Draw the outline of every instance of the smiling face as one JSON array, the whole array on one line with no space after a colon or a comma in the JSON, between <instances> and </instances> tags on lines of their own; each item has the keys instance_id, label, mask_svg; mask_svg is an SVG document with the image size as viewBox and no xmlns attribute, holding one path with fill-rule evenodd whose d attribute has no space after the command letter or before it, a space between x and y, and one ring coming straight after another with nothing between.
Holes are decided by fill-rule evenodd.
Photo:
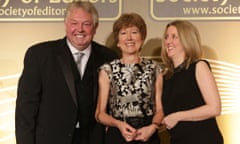
<instances>
[{"instance_id":1,"label":"smiling face","mask_svg":"<svg viewBox=\"0 0 240 144\"><path fill-rule=\"evenodd\" d=\"M166 33L164 37L164 47L168 57L174 61L183 61L185 57L185 52L179 37L177 29L175 26L172 25L167 28Z\"/></svg>"},{"instance_id":2,"label":"smiling face","mask_svg":"<svg viewBox=\"0 0 240 144\"><path fill-rule=\"evenodd\" d=\"M139 30L136 26L131 26L123 28L119 31L118 38L118 48L119 46L123 54L134 54L139 53L141 47L143 43L143 40L141 34Z\"/></svg>"},{"instance_id":3,"label":"smiling face","mask_svg":"<svg viewBox=\"0 0 240 144\"><path fill-rule=\"evenodd\" d=\"M80 50L83 50L88 47L92 40L96 32L97 25L96 27L94 24L94 23L92 15L86 11L81 8L72 8L68 13L65 20L65 24L66 34L67 38L74 47Z\"/></svg>"}]
</instances>

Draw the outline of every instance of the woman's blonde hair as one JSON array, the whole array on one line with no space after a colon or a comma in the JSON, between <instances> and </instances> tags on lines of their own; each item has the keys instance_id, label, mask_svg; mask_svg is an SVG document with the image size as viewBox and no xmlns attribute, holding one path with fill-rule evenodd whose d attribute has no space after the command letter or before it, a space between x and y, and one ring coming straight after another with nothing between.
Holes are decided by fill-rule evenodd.
<instances>
[{"instance_id":1,"label":"woman's blonde hair","mask_svg":"<svg viewBox=\"0 0 240 144\"><path fill-rule=\"evenodd\" d=\"M198 29L190 22L186 20L176 20L166 25L164 34L163 37L164 39L166 36L167 29L171 26L172 26L176 27L178 35L179 38L185 52L185 61L184 65L185 69L188 69L189 65L193 62L200 59L202 56L202 48L200 36ZM162 45L161 56L163 63L167 69L166 75L168 78L171 77L174 71L174 68L172 60L168 57L167 53L166 48L163 41Z\"/></svg>"}]
</instances>

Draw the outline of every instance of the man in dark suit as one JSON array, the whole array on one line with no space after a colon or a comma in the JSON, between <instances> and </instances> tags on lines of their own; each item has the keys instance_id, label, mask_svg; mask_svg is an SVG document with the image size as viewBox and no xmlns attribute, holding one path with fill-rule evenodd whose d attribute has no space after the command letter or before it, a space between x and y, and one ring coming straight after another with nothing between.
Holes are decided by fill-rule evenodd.
<instances>
[{"instance_id":1,"label":"man in dark suit","mask_svg":"<svg viewBox=\"0 0 240 144\"><path fill-rule=\"evenodd\" d=\"M98 68L104 63L112 60L117 57L116 53L109 49L93 41L94 36L98 25L98 14L95 8L90 2L77 2L69 4L64 21L66 29L66 37L62 39L40 43L33 46L27 50L24 61L24 68L21 76L19 80L16 107L16 117L15 121L16 127L16 143L19 144L103 144L104 127L95 121L94 115L96 106L98 91ZM77 68L75 52L85 53L81 59L81 69ZM80 76L80 71L82 71Z\"/></svg>"}]
</instances>

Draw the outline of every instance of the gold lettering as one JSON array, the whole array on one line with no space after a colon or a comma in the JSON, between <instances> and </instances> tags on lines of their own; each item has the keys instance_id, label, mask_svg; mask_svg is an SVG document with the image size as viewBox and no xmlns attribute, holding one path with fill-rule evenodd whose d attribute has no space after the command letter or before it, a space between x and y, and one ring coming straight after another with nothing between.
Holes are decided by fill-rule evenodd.
<instances>
[{"instance_id":1,"label":"gold lettering","mask_svg":"<svg viewBox=\"0 0 240 144\"><path fill-rule=\"evenodd\" d=\"M156 2L161 3L165 2L165 0L156 0Z\"/></svg>"},{"instance_id":2,"label":"gold lettering","mask_svg":"<svg viewBox=\"0 0 240 144\"><path fill-rule=\"evenodd\" d=\"M74 0L63 0L64 3L70 3Z\"/></svg>"},{"instance_id":3,"label":"gold lettering","mask_svg":"<svg viewBox=\"0 0 240 144\"><path fill-rule=\"evenodd\" d=\"M53 3L60 3L60 0L51 0L48 2Z\"/></svg>"},{"instance_id":4,"label":"gold lettering","mask_svg":"<svg viewBox=\"0 0 240 144\"><path fill-rule=\"evenodd\" d=\"M62 3L60 2L66 3L70 3L74 1L72 0L49 0L50 3Z\"/></svg>"},{"instance_id":5,"label":"gold lettering","mask_svg":"<svg viewBox=\"0 0 240 144\"><path fill-rule=\"evenodd\" d=\"M107 0L49 0L49 3L63 3L61 2L66 3L70 3L74 1L88 1L92 3L96 3L101 2L102 3L106 3ZM109 0L109 3L115 3L118 1L116 0ZM32 1L30 0L23 0L26 1ZM40 0L35 0L38 1Z\"/></svg>"},{"instance_id":6,"label":"gold lettering","mask_svg":"<svg viewBox=\"0 0 240 144\"><path fill-rule=\"evenodd\" d=\"M5 0L5 1L2 5L2 7L6 7L9 3L10 0Z\"/></svg>"},{"instance_id":7,"label":"gold lettering","mask_svg":"<svg viewBox=\"0 0 240 144\"><path fill-rule=\"evenodd\" d=\"M92 3L97 3L99 1L97 0L88 0Z\"/></svg>"},{"instance_id":8,"label":"gold lettering","mask_svg":"<svg viewBox=\"0 0 240 144\"><path fill-rule=\"evenodd\" d=\"M116 0L110 0L110 3L116 3L118 1Z\"/></svg>"},{"instance_id":9,"label":"gold lettering","mask_svg":"<svg viewBox=\"0 0 240 144\"><path fill-rule=\"evenodd\" d=\"M222 6L226 4L228 0L223 0L221 4Z\"/></svg>"},{"instance_id":10,"label":"gold lettering","mask_svg":"<svg viewBox=\"0 0 240 144\"><path fill-rule=\"evenodd\" d=\"M28 4L33 2L34 3L39 3L39 0L22 0L23 3Z\"/></svg>"}]
</instances>

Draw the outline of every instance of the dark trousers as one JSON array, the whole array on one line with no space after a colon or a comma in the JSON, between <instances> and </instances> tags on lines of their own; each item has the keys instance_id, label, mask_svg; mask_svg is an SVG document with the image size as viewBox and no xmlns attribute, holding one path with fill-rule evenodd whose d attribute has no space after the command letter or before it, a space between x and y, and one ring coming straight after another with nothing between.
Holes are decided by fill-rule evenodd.
<instances>
[{"instance_id":1,"label":"dark trousers","mask_svg":"<svg viewBox=\"0 0 240 144\"><path fill-rule=\"evenodd\" d=\"M86 133L86 130L85 132L79 128L75 128L74 134L73 137L72 144L89 144L88 137Z\"/></svg>"},{"instance_id":2,"label":"dark trousers","mask_svg":"<svg viewBox=\"0 0 240 144\"><path fill-rule=\"evenodd\" d=\"M80 141L81 143L80 138L80 134L81 136L80 129L79 128L75 128L74 134L73 137L72 144L81 144Z\"/></svg>"}]
</instances>

